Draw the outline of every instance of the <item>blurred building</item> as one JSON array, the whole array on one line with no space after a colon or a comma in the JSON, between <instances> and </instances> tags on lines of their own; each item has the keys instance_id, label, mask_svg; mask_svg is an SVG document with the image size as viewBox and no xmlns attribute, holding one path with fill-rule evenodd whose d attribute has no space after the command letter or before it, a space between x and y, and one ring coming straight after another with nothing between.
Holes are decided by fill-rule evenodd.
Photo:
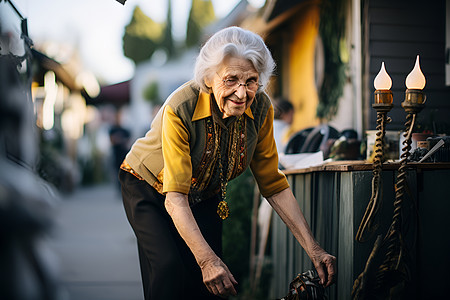
<instances>
[{"instance_id":1,"label":"blurred building","mask_svg":"<svg viewBox=\"0 0 450 300\"><path fill-rule=\"evenodd\" d=\"M91 157L96 155L95 127L99 126L100 116L98 110L88 103L89 99L96 98L100 91L99 85L94 75L83 68L77 49L69 45L63 45L50 42L35 46L32 51L34 68L32 87L32 99L35 108L36 122L39 131L41 154L39 168L42 177L64 191L71 191L76 185L82 181L85 174L83 169L89 161L94 161L99 158Z\"/></svg>"},{"instance_id":2,"label":"blurred building","mask_svg":"<svg viewBox=\"0 0 450 300\"><path fill-rule=\"evenodd\" d=\"M167 97L178 87L192 78L196 55L198 54L198 50L191 49L184 52L176 58L171 60L167 60L163 57L159 57L157 53L150 61L142 63L136 66L135 73L130 83L130 97L131 101L126 114L129 117L124 117L124 122L128 128L132 129L132 137L137 138L143 136L149 129L154 116ZM149 89L154 89L149 93L145 93Z\"/></svg>"},{"instance_id":3,"label":"blurred building","mask_svg":"<svg viewBox=\"0 0 450 300\"><path fill-rule=\"evenodd\" d=\"M236 24L261 34L272 52L277 63L276 75L269 91L273 96L281 96L292 101L296 109L293 126L293 132L322 123L328 123L340 130L351 128L356 130L361 137L365 130L376 128L376 111L372 108L374 87L373 81L381 66L381 62L385 62L386 67L393 80L394 108L390 114L393 120L388 130L400 130L404 128L405 113L399 104L404 100L405 80L414 65L416 55L420 55L421 68L427 79L425 90L429 101L420 116L420 126L442 133L448 130L446 116L450 113L447 99L449 95L448 84L450 75L445 73L449 70L445 45L450 43L449 35L445 28L450 19L448 15L448 1L440 0L425 4L421 1L371 1L349 0L330 1L322 0L267 0L264 6L258 11L248 16ZM318 105L328 105L320 94L323 83L332 80L342 82L333 91L343 90L338 98L336 114L320 119L317 115ZM344 69L338 72L326 67L334 62L338 62ZM334 42L335 47L330 47L331 33L335 33L338 40ZM328 33L321 25L330 27Z\"/></svg>"}]
</instances>

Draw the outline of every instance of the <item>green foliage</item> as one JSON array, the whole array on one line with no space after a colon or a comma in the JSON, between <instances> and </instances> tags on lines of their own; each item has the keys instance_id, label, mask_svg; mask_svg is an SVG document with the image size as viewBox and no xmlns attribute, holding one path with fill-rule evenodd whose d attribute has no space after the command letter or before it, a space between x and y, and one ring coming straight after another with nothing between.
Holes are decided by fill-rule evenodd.
<instances>
[{"instance_id":1,"label":"green foliage","mask_svg":"<svg viewBox=\"0 0 450 300\"><path fill-rule=\"evenodd\" d=\"M317 117L329 120L336 115L339 103L339 99L342 95L346 77L346 66L342 59L343 55L343 43L345 28L345 0L324 0L322 3L319 31L324 47L324 57L325 61L324 72L325 76L319 92L319 97L320 101L317 110Z\"/></svg>"},{"instance_id":2,"label":"green foliage","mask_svg":"<svg viewBox=\"0 0 450 300\"><path fill-rule=\"evenodd\" d=\"M243 174L228 184L227 193L227 199L230 209L230 216L223 222L223 254L225 262L238 282L238 295L230 298L230 300L257 300L267 299L272 271L271 265L267 262L263 267L259 285L253 291L250 286L250 276L249 272L250 264L250 250L253 200L256 184L251 172L248 168Z\"/></svg>"},{"instance_id":3,"label":"green foliage","mask_svg":"<svg viewBox=\"0 0 450 300\"><path fill-rule=\"evenodd\" d=\"M188 20L186 38L186 46L191 47L197 45L200 41L203 28L212 23L216 19L213 6L211 0L192 0L192 4Z\"/></svg>"},{"instance_id":4,"label":"green foliage","mask_svg":"<svg viewBox=\"0 0 450 300\"><path fill-rule=\"evenodd\" d=\"M235 297L231 297L230 300L274 300L269 297L270 285L270 281L272 277L272 265L266 262L263 266L260 280L259 285L254 288L256 289L251 289L249 279L240 284L239 294Z\"/></svg>"},{"instance_id":5,"label":"green foliage","mask_svg":"<svg viewBox=\"0 0 450 300\"><path fill-rule=\"evenodd\" d=\"M132 60L137 64L150 59L155 51L159 49L164 50L167 55L168 59L172 58L176 55L177 51L172 34L172 21L171 17L172 11L172 2L168 0L167 20L163 23L157 23L143 13L139 6L135 8L130 22L125 28L125 32L123 38L123 47L124 55ZM186 45L189 47L197 45L200 41L203 28L211 23L216 19L213 6L211 0L193 0L188 20L186 38Z\"/></svg>"},{"instance_id":6,"label":"green foliage","mask_svg":"<svg viewBox=\"0 0 450 300\"><path fill-rule=\"evenodd\" d=\"M144 88L143 95L144 99L154 104L159 104L161 103L161 99L159 93L159 86L157 81L152 81Z\"/></svg>"},{"instance_id":7,"label":"green foliage","mask_svg":"<svg viewBox=\"0 0 450 300\"><path fill-rule=\"evenodd\" d=\"M157 48L157 44L152 41L148 39L143 38L129 35L125 34L123 38L123 43L124 55L132 60L136 64L138 64L149 59Z\"/></svg>"},{"instance_id":8,"label":"green foliage","mask_svg":"<svg viewBox=\"0 0 450 300\"><path fill-rule=\"evenodd\" d=\"M171 4L171 0L168 0L168 9L166 23L164 33L164 37L162 42L160 46L165 50L169 59L173 57L174 57L176 51L173 39L172 32L172 24L171 17L172 11Z\"/></svg>"},{"instance_id":9,"label":"green foliage","mask_svg":"<svg viewBox=\"0 0 450 300\"><path fill-rule=\"evenodd\" d=\"M124 55L132 60L137 64L143 61L148 60L159 47L163 39L164 25L154 21L143 13L137 5L133 12L132 18L129 24L125 28L125 32L123 38L123 45Z\"/></svg>"},{"instance_id":10,"label":"green foliage","mask_svg":"<svg viewBox=\"0 0 450 300\"><path fill-rule=\"evenodd\" d=\"M251 221L253 197L255 182L249 169L240 176L234 180L229 182L227 190L227 199L230 209L230 216L223 222L223 253L225 262L236 279L242 288L243 283L248 279L249 273L249 263L251 231Z\"/></svg>"}]
</instances>

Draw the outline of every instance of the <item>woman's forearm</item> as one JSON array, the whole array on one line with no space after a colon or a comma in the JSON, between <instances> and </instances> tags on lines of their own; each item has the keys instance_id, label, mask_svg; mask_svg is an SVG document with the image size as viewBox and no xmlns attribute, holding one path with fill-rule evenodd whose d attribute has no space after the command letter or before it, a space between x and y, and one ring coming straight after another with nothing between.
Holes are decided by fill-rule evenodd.
<instances>
[{"instance_id":1,"label":"woman's forearm","mask_svg":"<svg viewBox=\"0 0 450 300\"><path fill-rule=\"evenodd\" d=\"M286 188L286 189L266 199L278 214L297 240L309 255L310 257L314 249L319 245L312 235L311 230L290 188Z\"/></svg>"},{"instance_id":2,"label":"woman's forearm","mask_svg":"<svg viewBox=\"0 0 450 300\"><path fill-rule=\"evenodd\" d=\"M204 238L195 220L189 205L187 195L175 192L170 192L166 194L165 207L168 213L171 217L180 235L190 249L200 267L209 261L215 259L216 255Z\"/></svg>"},{"instance_id":3,"label":"woman's forearm","mask_svg":"<svg viewBox=\"0 0 450 300\"><path fill-rule=\"evenodd\" d=\"M169 192L166 196L165 205L166 209L171 217L180 235L189 247L202 271L203 281L209 292L218 296L223 296L236 295L235 286L237 282L228 268L218 256L214 252L204 238L195 220L189 205L187 196L181 193Z\"/></svg>"},{"instance_id":4,"label":"woman's forearm","mask_svg":"<svg viewBox=\"0 0 450 300\"><path fill-rule=\"evenodd\" d=\"M313 236L310 228L290 188L288 188L268 198L267 198L269 202L285 223L311 259L321 279L320 283L326 287L332 284L335 280L336 271L335 266L336 258L323 250Z\"/></svg>"}]
</instances>

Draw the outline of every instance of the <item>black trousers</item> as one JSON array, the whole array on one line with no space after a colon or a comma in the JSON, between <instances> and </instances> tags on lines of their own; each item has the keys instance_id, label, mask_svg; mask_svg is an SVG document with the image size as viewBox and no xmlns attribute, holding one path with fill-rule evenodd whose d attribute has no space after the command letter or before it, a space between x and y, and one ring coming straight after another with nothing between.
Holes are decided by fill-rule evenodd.
<instances>
[{"instance_id":1,"label":"black trousers","mask_svg":"<svg viewBox=\"0 0 450 300\"><path fill-rule=\"evenodd\" d=\"M137 238L138 250L145 300L196 299L221 299L209 293L206 287L203 283L201 271L192 253L176 229L164 206L165 197L159 193L146 182L138 179L127 171L119 170L119 179L121 183L124 206L128 220ZM194 216L205 239L218 256L222 257L222 221L216 213L217 205L220 200L219 195L201 202L191 208Z\"/></svg>"}]
</instances>

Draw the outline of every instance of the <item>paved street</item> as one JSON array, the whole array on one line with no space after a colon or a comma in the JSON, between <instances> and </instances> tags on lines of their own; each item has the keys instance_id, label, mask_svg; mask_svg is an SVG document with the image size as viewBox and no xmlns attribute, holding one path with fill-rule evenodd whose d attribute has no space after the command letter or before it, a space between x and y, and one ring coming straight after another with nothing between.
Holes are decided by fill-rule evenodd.
<instances>
[{"instance_id":1,"label":"paved street","mask_svg":"<svg viewBox=\"0 0 450 300\"><path fill-rule=\"evenodd\" d=\"M57 221L52 239L49 244L57 256L59 268L58 276L62 282L65 300L143 300L138 261L136 242L134 235L126 219L119 193L114 185L108 184L96 186L79 188L76 192L68 196L63 196L58 206Z\"/></svg>"}]
</instances>

